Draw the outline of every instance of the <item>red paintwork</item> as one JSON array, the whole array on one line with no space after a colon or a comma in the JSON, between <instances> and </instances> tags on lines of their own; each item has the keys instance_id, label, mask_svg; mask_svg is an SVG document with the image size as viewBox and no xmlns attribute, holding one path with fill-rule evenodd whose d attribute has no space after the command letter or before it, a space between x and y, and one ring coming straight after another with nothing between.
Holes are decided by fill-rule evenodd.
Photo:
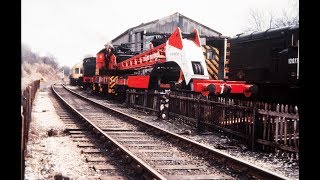
<instances>
[{"instance_id":1,"label":"red paintwork","mask_svg":"<svg viewBox=\"0 0 320 180\"><path fill-rule=\"evenodd\" d=\"M108 69L113 70L114 68L115 70L117 66L116 57L111 51L111 49L108 49L107 54L107 58L105 59L109 60L108 65Z\"/></svg>"},{"instance_id":2,"label":"red paintwork","mask_svg":"<svg viewBox=\"0 0 320 180\"><path fill-rule=\"evenodd\" d=\"M250 93L249 87L250 89L251 85L245 85L244 88L244 94L246 97L250 97L252 93L251 91Z\"/></svg>"},{"instance_id":3,"label":"red paintwork","mask_svg":"<svg viewBox=\"0 0 320 180\"><path fill-rule=\"evenodd\" d=\"M101 85L109 85L111 75L99 75L99 70L108 68L109 70L112 69L112 71L108 71L112 74L112 72L127 70L137 70L152 67L157 63L166 63L166 43L164 43L154 48L150 45L150 50L130 58L120 63L116 63L116 58L108 48L108 50L104 49L97 54L96 59L96 75L92 77L84 77L83 82L87 81L88 82L95 83ZM193 79L193 88L195 92L201 92L202 94L207 96L209 93L208 86L212 84L216 88L211 87L213 91L215 89L215 94L220 94L223 86L229 86L231 89L230 94L243 94L247 97L250 97L252 93L250 90L252 85L245 84L245 81L231 81L215 80ZM150 76L134 75L130 75L122 73L118 73L116 74L123 74L116 79L114 84L119 85L127 86L129 88L148 89L149 87ZM182 50L183 46L182 41L182 36L180 28L177 28L171 35L168 39L168 43L169 45ZM198 31L194 29L194 37L190 37L193 42L199 47L201 47L201 44ZM160 84L161 88L170 88L170 84ZM180 73L179 82L182 81L183 77L182 70Z\"/></svg>"},{"instance_id":4,"label":"red paintwork","mask_svg":"<svg viewBox=\"0 0 320 180\"><path fill-rule=\"evenodd\" d=\"M126 85L127 87L127 79L120 77L118 77L118 78L115 83L117 84L115 85Z\"/></svg>"},{"instance_id":5,"label":"red paintwork","mask_svg":"<svg viewBox=\"0 0 320 180\"><path fill-rule=\"evenodd\" d=\"M216 89L215 90L215 94L221 93L221 87L224 85L230 86L231 87L231 91L230 94L243 94L247 97L251 97L251 93L249 89L252 85L248 84L245 84L245 81L232 81L214 80L207 80L195 79L193 80L194 90L196 92L200 92L205 95L207 94L208 95L209 93L207 89L207 86L211 84L215 85Z\"/></svg>"},{"instance_id":6,"label":"red paintwork","mask_svg":"<svg viewBox=\"0 0 320 180\"><path fill-rule=\"evenodd\" d=\"M93 81L93 77L91 77L83 76L83 83L92 83Z\"/></svg>"},{"instance_id":7,"label":"red paintwork","mask_svg":"<svg viewBox=\"0 0 320 180\"><path fill-rule=\"evenodd\" d=\"M165 89L170 89L171 85L170 87L170 84L162 84L161 82L160 87L160 88Z\"/></svg>"},{"instance_id":8,"label":"red paintwork","mask_svg":"<svg viewBox=\"0 0 320 180\"><path fill-rule=\"evenodd\" d=\"M99 83L99 76L94 76L93 79L94 84L95 83Z\"/></svg>"},{"instance_id":9,"label":"red paintwork","mask_svg":"<svg viewBox=\"0 0 320 180\"><path fill-rule=\"evenodd\" d=\"M96 75L100 75L98 74L99 70L100 69L101 69L105 67L105 57L104 53L98 53L96 56Z\"/></svg>"},{"instance_id":10,"label":"red paintwork","mask_svg":"<svg viewBox=\"0 0 320 180\"><path fill-rule=\"evenodd\" d=\"M199 35L197 29L193 29L195 30L193 31L195 34L195 39L194 37L193 41L198 47L201 47Z\"/></svg>"},{"instance_id":11,"label":"red paintwork","mask_svg":"<svg viewBox=\"0 0 320 180\"><path fill-rule=\"evenodd\" d=\"M165 55L165 43L158 46L153 49L147 51L141 54L137 55L122 62L117 64L119 70L138 69L150 67L157 62L160 63L166 62Z\"/></svg>"},{"instance_id":12,"label":"red paintwork","mask_svg":"<svg viewBox=\"0 0 320 180\"><path fill-rule=\"evenodd\" d=\"M181 50L182 50L183 46L182 41L182 37L180 28L178 27L172 34L168 39L168 44L177 48Z\"/></svg>"},{"instance_id":13,"label":"red paintwork","mask_svg":"<svg viewBox=\"0 0 320 180\"><path fill-rule=\"evenodd\" d=\"M129 88L135 88L148 89L149 82L150 76L128 76L127 80L127 84Z\"/></svg>"}]
</instances>

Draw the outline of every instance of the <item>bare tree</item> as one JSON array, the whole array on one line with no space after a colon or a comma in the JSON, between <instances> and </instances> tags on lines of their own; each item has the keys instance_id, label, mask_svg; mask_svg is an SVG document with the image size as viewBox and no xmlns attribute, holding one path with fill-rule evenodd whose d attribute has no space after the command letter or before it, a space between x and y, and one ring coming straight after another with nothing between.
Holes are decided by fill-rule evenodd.
<instances>
[{"instance_id":1,"label":"bare tree","mask_svg":"<svg viewBox=\"0 0 320 180\"><path fill-rule=\"evenodd\" d=\"M32 51L27 45L22 44L21 49L22 56L21 59L22 64L23 62L27 62L31 64L33 64L37 62L38 62L39 58L39 55L33 52Z\"/></svg>"},{"instance_id":2,"label":"bare tree","mask_svg":"<svg viewBox=\"0 0 320 180\"><path fill-rule=\"evenodd\" d=\"M55 58L56 57L50 56L45 56L40 58L42 63L51 65L53 68L57 70L58 68L58 64Z\"/></svg>"},{"instance_id":3,"label":"bare tree","mask_svg":"<svg viewBox=\"0 0 320 180\"><path fill-rule=\"evenodd\" d=\"M299 1L297 0L293 0L287 9L283 9L281 15L276 15L273 11L269 10L250 9L248 19L249 24L244 28L244 32L242 33L248 33L256 31L263 31L268 29L275 28L290 26L297 25L299 24Z\"/></svg>"},{"instance_id":4,"label":"bare tree","mask_svg":"<svg viewBox=\"0 0 320 180\"><path fill-rule=\"evenodd\" d=\"M264 12L260 11L256 9L250 9L249 14L249 23L250 25L244 30L245 32L262 31L265 29L271 28L274 20L274 16L272 12L270 10L268 14L267 14ZM266 16L269 15L269 17Z\"/></svg>"},{"instance_id":5,"label":"bare tree","mask_svg":"<svg viewBox=\"0 0 320 180\"><path fill-rule=\"evenodd\" d=\"M50 54L45 56L40 56L36 53L31 50L27 45L22 44L21 47L22 47L21 50L22 55L21 60L23 64L24 62L32 64L39 63L41 64L42 63L50 65L53 68L57 70L59 65L56 59L53 55Z\"/></svg>"},{"instance_id":6,"label":"bare tree","mask_svg":"<svg viewBox=\"0 0 320 180\"><path fill-rule=\"evenodd\" d=\"M289 26L298 25L299 23L299 15L293 16L294 17L287 15L289 14L285 11L283 11L283 14L281 18L276 19L273 25L273 27L282 27Z\"/></svg>"}]
</instances>

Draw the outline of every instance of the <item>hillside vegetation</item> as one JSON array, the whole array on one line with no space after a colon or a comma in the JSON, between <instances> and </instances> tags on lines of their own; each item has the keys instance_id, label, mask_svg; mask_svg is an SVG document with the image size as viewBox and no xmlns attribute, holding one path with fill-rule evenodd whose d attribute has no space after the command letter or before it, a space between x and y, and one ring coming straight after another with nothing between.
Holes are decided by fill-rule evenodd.
<instances>
[{"instance_id":1,"label":"hillside vegetation","mask_svg":"<svg viewBox=\"0 0 320 180\"><path fill-rule=\"evenodd\" d=\"M47 56L39 56L36 52L32 52L30 48L22 44L21 72L21 86L22 90L26 88L27 85L35 80L43 79L45 81L55 82L56 81L61 80L62 76L62 70L64 70L64 72L65 76L69 74L69 72L70 68L66 66L60 67L54 56L51 55Z\"/></svg>"}]
</instances>

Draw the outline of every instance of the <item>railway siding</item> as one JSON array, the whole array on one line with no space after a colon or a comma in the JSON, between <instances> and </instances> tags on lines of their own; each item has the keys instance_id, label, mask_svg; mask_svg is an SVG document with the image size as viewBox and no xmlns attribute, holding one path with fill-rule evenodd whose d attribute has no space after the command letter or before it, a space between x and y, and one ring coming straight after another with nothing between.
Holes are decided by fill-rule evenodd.
<instances>
[{"instance_id":1,"label":"railway siding","mask_svg":"<svg viewBox=\"0 0 320 180\"><path fill-rule=\"evenodd\" d=\"M174 143L179 144L179 148L186 149L193 149L192 153L196 154L200 157L204 155L208 156L208 152L211 155L207 161L211 161L222 165L214 165L221 168L230 167L228 168L235 172L231 173L241 172L247 175L265 178L267 177L274 178L287 179L283 176L274 174L270 171L261 169L258 167L223 153L208 147L200 144L196 142L170 132L161 128L158 128L150 124L144 122L135 118L130 115L121 113L120 111L104 106L103 107L95 102L91 101L90 103L94 104L94 106L98 106L103 109L107 112L120 117L120 119L123 119L136 125L143 129L148 129L148 132L156 133L162 137L166 137L166 142ZM91 128L95 128L97 133L105 136L117 146L121 149L122 153L128 151L118 143L120 142L115 142L113 138L109 137L108 132L105 133L98 129L99 125L92 124L94 121L87 119L81 114L82 119L86 119L91 125L90 126ZM86 111L83 112L87 113L90 108L90 104L84 105L84 102L80 103L81 107L85 107ZM166 175L167 173L171 174L170 171L166 173L166 171L158 171ZM133 159L140 164L144 164L136 158ZM95 107L94 114L99 113ZM155 146L152 144L147 144L143 146ZM84 110L84 108L80 108L80 112ZM73 99L71 101L78 101L80 100ZM76 95L84 99L86 99L82 96ZM139 147L139 145L135 145L135 147ZM120 123L120 120L115 121ZM155 166L151 164L154 169ZM141 165L145 168L147 166ZM128 145L123 145L126 146L128 149ZM73 108L75 112L78 112ZM89 110L93 112L93 109ZM187 175L186 173L181 175ZM135 127L131 130L136 129ZM211 168L214 166L210 166Z\"/></svg>"}]
</instances>

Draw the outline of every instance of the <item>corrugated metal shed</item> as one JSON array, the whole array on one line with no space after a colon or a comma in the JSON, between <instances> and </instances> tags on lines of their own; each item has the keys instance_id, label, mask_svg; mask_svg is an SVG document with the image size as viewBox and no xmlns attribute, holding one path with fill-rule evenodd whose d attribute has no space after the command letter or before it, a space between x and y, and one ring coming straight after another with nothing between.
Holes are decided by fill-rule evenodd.
<instances>
[{"instance_id":1,"label":"corrugated metal shed","mask_svg":"<svg viewBox=\"0 0 320 180\"><path fill-rule=\"evenodd\" d=\"M111 43L115 45L119 45L122 43L132 43L131 49L134 51L142 51L148 48L149 42L154 36L146 36L145 33L166 33L171 34L178 26L184 32L188 33L192 32L195 27L199 31L199 36L212 37L218 37L222 35L221 33L214 30L191 19L184 16L177 12L172 15L159 19L147 23L143 23L137 26L130 28L112 40Z\"/></svg>"}]
</instances>

